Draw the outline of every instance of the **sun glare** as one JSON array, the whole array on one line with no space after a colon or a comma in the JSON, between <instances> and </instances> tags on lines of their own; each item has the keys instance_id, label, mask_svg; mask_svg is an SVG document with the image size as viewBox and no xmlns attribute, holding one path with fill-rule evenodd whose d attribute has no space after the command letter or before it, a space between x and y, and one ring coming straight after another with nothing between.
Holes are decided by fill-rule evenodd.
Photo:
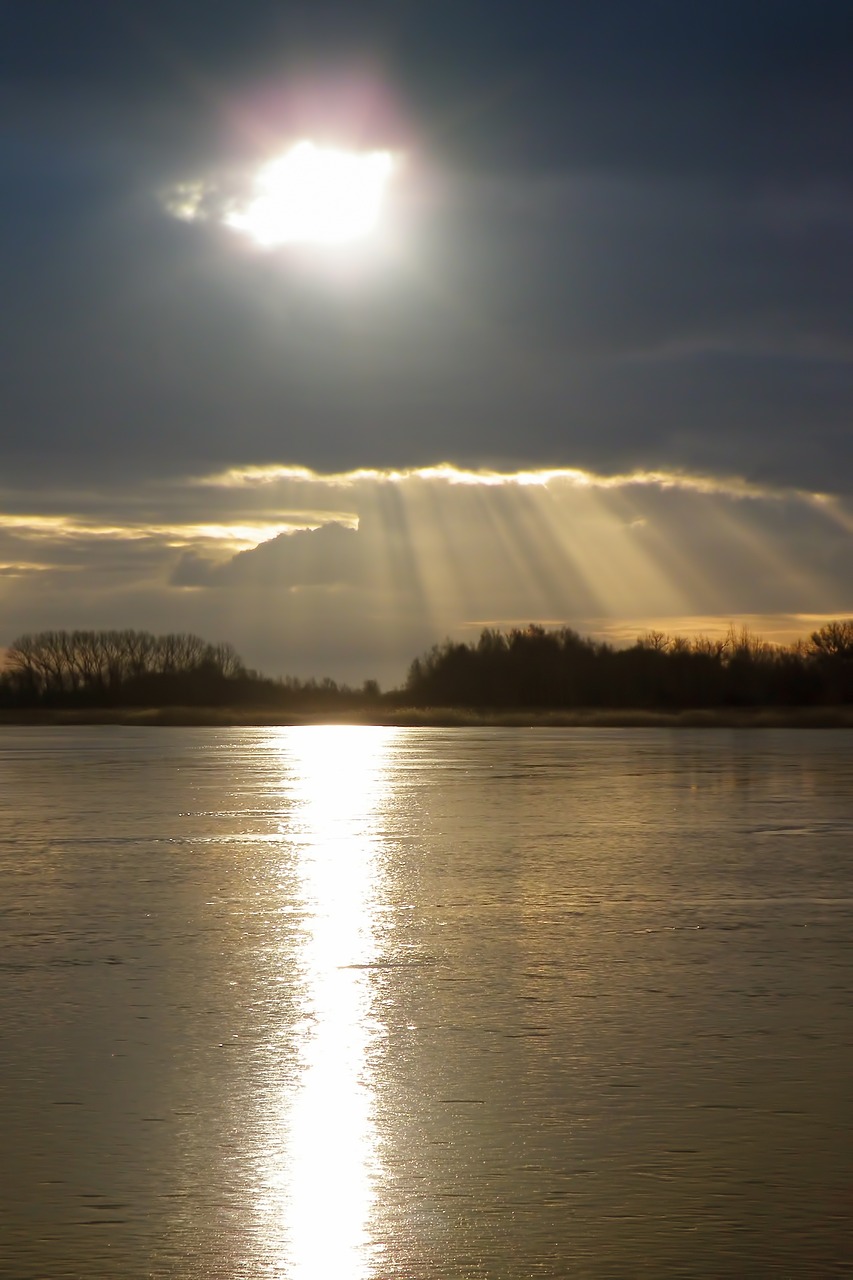
<instances>
[{"instance_id":1,"label":"sun glare","mask_svg":"<svg viewBox=\"0 0 853 1280\"><path fill-rule=\"evenodd\" d=\"M307 1280L365 1280L378 1274L371 1221L382 1176L381 1147L376 1115L378 1083L376 1075L384 1033L376 1000L375 965L381 965L389 929L381 814L387 801L389 765L398 731L380 728L317 726L291 729L269 739L281 754L282 912L286 923L278 977L288 994L269 1046L274 1065L258 1173L257 1220L258 1254L268 1260L268 1267L251 1273ZM296 1051L290 1071L282 1071L282 1047L290 1038ZM289 939L298 940L295 962ZM288 876L295 871L292 897Z\"/></svg>"},{"instance_id":2,"label":"sun glare","mask_svg":"<svg viewBox=\"0 0 853 1280\"><path fill-rule=\"evenodd\" d=\"M263 166L256 175L252 197L244 208L232 211L226 218L227 225L253 239L262 247L269 248L290 243L337 245L360 239L372 233L379 222L385 190L393 166L390 153L382 151L360 153L322 147L308 141L301 141L284 154Z\"/></svg>"}]
</instances>

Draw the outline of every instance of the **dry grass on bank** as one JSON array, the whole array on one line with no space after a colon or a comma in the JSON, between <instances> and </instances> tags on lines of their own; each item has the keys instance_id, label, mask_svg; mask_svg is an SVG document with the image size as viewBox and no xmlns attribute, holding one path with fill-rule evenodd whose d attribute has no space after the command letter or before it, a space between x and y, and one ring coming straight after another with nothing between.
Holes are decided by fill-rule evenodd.
<instances>
[{"instance_id":1,"label":"dry grass on bank","mask_svg":"<svg viewBox=\"0 0 853 1280\"><path fill-rule=\"evenodd\" d=\"M665 712L628 709L540 710L484 710L449 707L407 707L367 706L353 709L311 713L289 713L280 709L178 707L30 710L0 710L0 725L29 726L111 725L168 727L282 727L313 724L376 725L395 727L451 727L718 728L853 728L853 706L790 708L700 709Z\"/></svg>"}]
</instances>

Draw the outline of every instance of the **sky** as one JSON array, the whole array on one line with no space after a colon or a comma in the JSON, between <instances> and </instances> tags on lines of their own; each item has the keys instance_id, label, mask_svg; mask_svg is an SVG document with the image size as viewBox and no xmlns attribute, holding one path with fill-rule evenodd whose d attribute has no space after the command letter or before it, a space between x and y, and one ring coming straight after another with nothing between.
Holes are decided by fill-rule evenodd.
<instances>
[{"instance_id":1,"label":"sky","mask_svg":"<svg viewBox=\"0 0 853 1280\"><path fill-rule=\"evenodd\" d=\"M0 0L0 267L5 292L0 349L0 647L25 632L64 627L188 630L234 644L248 664L267 673L400 683L413 656L447 635L473 640L481 628L540 622L626 643L650 628L695 635L743 625L782 642L853 611L853 9L847 0L559 3L288 0ZM262 243L245 229L259 171L302 141L389 161L380 220L367 238L336 244Z\"/></svg>"}]
</instances>

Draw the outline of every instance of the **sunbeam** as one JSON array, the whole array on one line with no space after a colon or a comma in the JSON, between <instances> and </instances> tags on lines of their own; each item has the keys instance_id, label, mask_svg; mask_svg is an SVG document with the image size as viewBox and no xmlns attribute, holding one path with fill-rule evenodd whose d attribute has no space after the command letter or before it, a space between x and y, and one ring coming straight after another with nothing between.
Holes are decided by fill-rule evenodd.
<instances>
[{"instance_id":1,"label":"sunbeam","mask_svg":"<svg viewBox=\"0 0 853 1280\"><path fill-rule=\"evenodd\" d=\"M0 587L7 609L31 610L49 575L52 598L75 592L65 616L86 626L85 606L103 592L105 617L137 591L147 607L160 578L195 630L227 634L254 666L283 674L399 682L416 653L447 636L467 636L479 626L537 622L623 636L634 617L666 630L668 618L717 620L723 629L743 616L843 615L850 610L849 512L838 496L757 486L741 480L642 471L606 476L574 469L472 471L444 464L401 471L363 470L326 475L280 463L232 470L144 491L144 496L103 498L96 515L75 510L67 492L58 495L53 512L27 513L27 494L12 494L0 524L0 562L15 567L2 575ZM88 562L88 596L69 577L85 554Z\"/></svg>"}]
</instances>

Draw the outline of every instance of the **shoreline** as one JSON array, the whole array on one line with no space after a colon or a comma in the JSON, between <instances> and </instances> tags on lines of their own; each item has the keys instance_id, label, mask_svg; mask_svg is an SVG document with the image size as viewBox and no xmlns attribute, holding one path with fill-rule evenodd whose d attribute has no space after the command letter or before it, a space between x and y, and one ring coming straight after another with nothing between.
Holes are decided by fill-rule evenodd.
<instances>
[{"instance_id":1,"label":"shoreline","mask_svg":"<svg viewBox=\"0 0 853 1280\"><path fill-rule=\"evenodd\" d=\"M135 727L293 727L309 725L446 728L458 727L567 728L853 728L853 706L687 709L671 712L636 709L514 710L443 707L360 707L342 711L290 713L278 709L193 707L117 708L0 710L0 727L47 727L112 725Z\"/></svg>"}]
</instances>

